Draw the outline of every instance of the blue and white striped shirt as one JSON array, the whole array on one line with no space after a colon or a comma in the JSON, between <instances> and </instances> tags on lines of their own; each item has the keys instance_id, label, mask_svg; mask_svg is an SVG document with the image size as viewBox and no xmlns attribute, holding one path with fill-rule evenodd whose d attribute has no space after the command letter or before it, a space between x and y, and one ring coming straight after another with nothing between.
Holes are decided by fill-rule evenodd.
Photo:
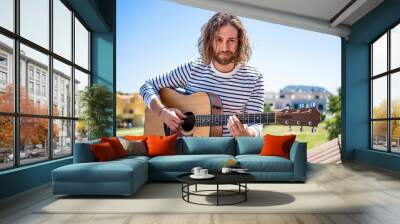
<instances>
[{"instance_id":1,"label":"blue and white striped shirt","mask_svg":"<svg viewBox=\"0 0 400 224\"><path fill-rule=\"evenodd\" d=\"M221 98L224 114L235 114L235 112L245 113L256 113L263 112L264 96L264 87L263 76L259 71L252 67L245 65L239 65L232 71L228 73L221 73L215 69L211 62L209 65L202 63L201 58L182 65L165 74L148 79L140 88L140 94L143 98L145 103L149 108L152 99L159 96L159 90L166 87L173 88L183 88L186 92L190 94L198 92L207 92L215 94ZM249 124L248 127L256 129L258 137L262 135L262 124ZM223 136L232 136L226 125L223 128Z\"/></svg>"}]
</instances>

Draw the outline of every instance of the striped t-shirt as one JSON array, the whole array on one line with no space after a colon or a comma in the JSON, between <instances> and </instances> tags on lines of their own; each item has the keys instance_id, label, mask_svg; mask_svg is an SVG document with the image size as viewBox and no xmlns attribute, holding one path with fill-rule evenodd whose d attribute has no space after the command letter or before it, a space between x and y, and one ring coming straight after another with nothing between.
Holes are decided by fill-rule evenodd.
<instances>
[{"instance_id":1,"label":"striped t-shirt","mask_svg":"<svg viewBox=\"0 0 400 224\"><path fill-rule=\"evenodd\" d=\"M166 87L173 88L182 88L189 94L200 92L207 92L215 94L221 98L224 114L235 114L235 112L246 113L256 113L263 112L264 98L264 88L263 75L253 67L245 65L239 65L232 71L228 73L222 73L215 69L212 64L203 64L200 58L189 62L180 66L167 73L149 79L140 87L140 94L143 98L145 103L149 108L152 99L159 96L159 90ZM262 124L249 124L248 127L256 129L258 137L262 135ZM232 136L226 125L223 128L223 136Z\"/></svg>"}]
</instances>

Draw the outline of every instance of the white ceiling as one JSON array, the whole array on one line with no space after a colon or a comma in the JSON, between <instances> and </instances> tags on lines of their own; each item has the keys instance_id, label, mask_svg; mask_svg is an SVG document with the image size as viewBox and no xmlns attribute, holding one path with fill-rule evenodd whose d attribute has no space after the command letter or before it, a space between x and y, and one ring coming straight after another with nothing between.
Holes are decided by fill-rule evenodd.
<instances>
[{"instance_id":1,"label":"white ceiling","mask_svg":"<svg viewBox=\"0 0 400 224\"><path fill-rule=\"evenodd\" d=\"M182 4L209 10L214 11L231 13L240 16L303 29L330 34L347 38L351 31L350 26L378 5L384 0L169 0ZM339 12L348 5L349 6L339 14Z\"/></svg>"}]
</instances>

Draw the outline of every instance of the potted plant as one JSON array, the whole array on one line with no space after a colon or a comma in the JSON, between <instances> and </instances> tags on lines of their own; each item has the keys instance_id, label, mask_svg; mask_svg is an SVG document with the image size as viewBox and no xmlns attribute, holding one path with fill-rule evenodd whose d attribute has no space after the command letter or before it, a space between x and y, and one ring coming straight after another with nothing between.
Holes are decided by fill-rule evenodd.
<instances>
[{"instance_id":1,"label":"potted plant","mask_svg":"<svg viewBox=\"0 0 400 224\"><path fill-rule=\"evenodd\" d=\"M110 132L106 130L108 130L112 127L113 103L113 94L106 85L99 84L95 84L87 87L80 93L80 101L79 105L82 110L81 118L84 122L87 128L89 140L97 139L103 137L110 136Z\"/></svg>"}]
</instances>

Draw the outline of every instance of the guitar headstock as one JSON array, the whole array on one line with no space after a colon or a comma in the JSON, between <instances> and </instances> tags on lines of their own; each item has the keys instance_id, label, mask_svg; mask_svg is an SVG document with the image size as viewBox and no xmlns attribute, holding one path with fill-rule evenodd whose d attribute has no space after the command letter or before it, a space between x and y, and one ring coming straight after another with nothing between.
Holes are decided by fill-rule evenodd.
<instances>
[{"instance_id":1,"label":"guitar headstock","mask_svg":"<svg viewBox=\"0 0 400 224\"><path fill-rule=\"evenodd\" d=\"M276 112L276 123L283 124L281 125L300 126L304 126L317 127L321 120L319 111L314 107L310 108L294 109L285 109L278 112Z\"/></svg>"}]
</instances>

